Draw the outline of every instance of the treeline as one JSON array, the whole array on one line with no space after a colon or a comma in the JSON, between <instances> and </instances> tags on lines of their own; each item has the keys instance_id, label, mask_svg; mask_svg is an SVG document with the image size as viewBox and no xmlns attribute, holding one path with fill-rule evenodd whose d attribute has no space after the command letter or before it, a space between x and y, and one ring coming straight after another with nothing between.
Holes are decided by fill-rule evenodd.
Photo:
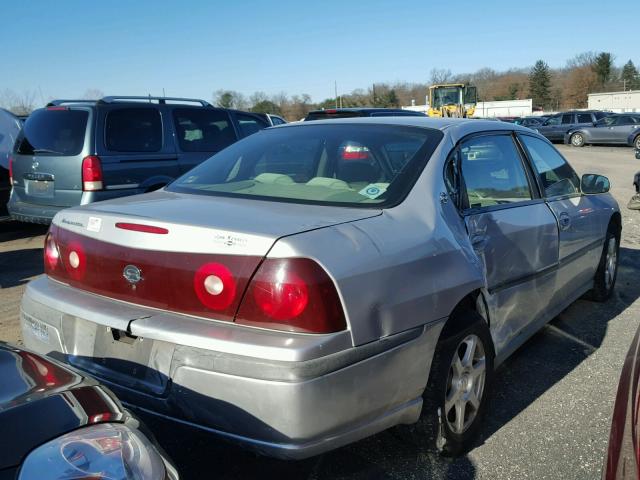
<instances>
[{"instance_id":1,"label":"treeline","mask_svg":"<svg viewBox=\"0 0 640 480\"><path fill-rule=\"evenodd\" d=\"M622 65L616 65L614 55L608 52L584 52L567 61L565 67L552 69L541 59L531 68L516 68L500 72L487 67L472 73L453 74L449 69L432 68L428 81L424 83L377 83L364 88L357 89L348 94L314 103L308 94L289 96L284 93L269 96L262 92L257 92L248 97L232 90L217 90L213 96L213 103L221 107L235 108L282 115L289 120L301 119L312 109L323 108L371 106L380 107L396 107L409 105L413 102L424 105L429 85L441 83L468 83L477 86L479 101L510 100L532 98L534 106L548 111L587 107L588 93L640 89L640 74L631 59Z\"/></svg>"},{"instance_id":2,"label":"treeline","mask_svg":"<svg viewBox=\"0 0 640 480\"><path fill-rule=\"evenodd\" d=\"M272 96L260 91L248 96L232 90L222 89L214 92L212 102L216 106L281 115L290 121L302 119L312 109L322 108L371 106L380 107L397 107L413 103L424 104L429 85L441 83L469 83L477 87L480 101L510 100L532 98L534 106L548 111L587 107L588 93L640 89L640 74L631 59L623 64L616 64L614 55L608 52L584 52L567 61L565 67L551 69L543 59L537 61L533 67L511 69L500 72L485 67L473 73L453 74L450 69L433 68L424 83L378 83L354 90L350 93L314 103L308 94L291 95L284 92ZM19 114L25 114L49 100L40 92L23 91L21 95L7 89L0 91L0 106ZM104 94L99 90L94 88L86 91L82 98L99 98Z\"/></svg>"}]
</instances>

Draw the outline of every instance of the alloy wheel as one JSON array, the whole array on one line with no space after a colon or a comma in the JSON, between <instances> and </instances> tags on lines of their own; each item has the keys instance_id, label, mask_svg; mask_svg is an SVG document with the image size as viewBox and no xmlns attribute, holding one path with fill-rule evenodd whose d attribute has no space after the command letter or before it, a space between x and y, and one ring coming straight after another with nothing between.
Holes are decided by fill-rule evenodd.
<instances>
[{"instance_id":1,"label":"alloy wheel","mask_svg":"<svg viewBox=\"0 0 640 480\"><path fill-rule=\"evenodd\" d=\"M571 142L573 146L575 146L579 147L583 145L584 141L584 139L582 135L580 134L573 134L571 137Z\"/></svg>"},{"instance_id":2,"label":"alloy wheel","mask_svg":"<svg viewBox=\"0 0 640 480\"><path fill-rule=\"evenodd\" d=\"M605 286L608 291L610 289L614 281L617 267L617 242L615 237L611 237L608 242L606 255L605 262Z\"/></svg>"},{"instance_id":3,"label":"alloy wheel","mask_svg":"<svg viewBox=\"0 0 640 480\"><path fill-rule=\"evenodd\" d=\"M445 400L444 416L451 431L456 434L463 434L473 422L479 411L483 396L486 376L486 365L485 348L480 338L474 333L464 338L456 348L449 370Z\"/></svg>"}]
</instances>

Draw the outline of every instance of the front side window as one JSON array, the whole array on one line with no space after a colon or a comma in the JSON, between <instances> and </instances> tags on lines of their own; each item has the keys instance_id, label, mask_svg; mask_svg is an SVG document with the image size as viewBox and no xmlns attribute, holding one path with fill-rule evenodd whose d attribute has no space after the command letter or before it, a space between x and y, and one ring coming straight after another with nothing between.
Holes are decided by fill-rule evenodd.
<instances>
[{"instance_id":1,"label":"front side window","mask_svg":"<svg viewBox=\"0 0 640 480\"><path fill-rule=\"evenodd\" d=\"M108 150L119 152L156 152L162 149L162 123L160 113L156 108L137 108L123 108L110 111L107 115L105 129L105 145Z\"/></svg>"},{"instance_id":2,"label":"front side window","mask_svg":"<svg viewBox=\"0 0 640 480\"><path fill-rule=\"evenodd\" d=\"M328 124L319 123L263 130L230 146L201 164L170 185L168 190L194 194L298 202L370 207L395 204L402 200L414 183L442 136L440 130L384 125Z\"/></svg>"},{"instance_id":3,"label":"front side window","mask_svg":"<svg viewBox=\"0 0 640 480\"><path fill-rule=\"evenodd\" d=\"M216 152L221 150L236 141L236 136L226 111L198 108L177 108L173 112L178 142L182 152Z\"/></svg>"},{"instance_id":4,"label":"front side window","mask_svg":"<svg viewBox=\"0 0 640 480\"><path fill-rule=\"evenodd\" d=\"M543 124L547 126L552 126L559 125L561 120L561 117L559 116L554 116L556 117L551 117Z\"/></svg>"},{"instance_id":5,"label":"front side window","mask_svg":"<svg viewBox=\"0 0 640 480\"><path fill-rule=\"evenodd\" d=\"M593 120L592 119L591 114L578 114L578 123L592 123Z\"/></svg>"},{"instance_id":6,"label":"front side window","mask_svg":"<svg viewBox=\"0 0 640 480\"><path fill-rule=\"evenodd\" d=\"M539 176L546 197L576 194L580 192L580 179L572 168L553 146L538 138L527 136L521 136L521 140L526 148L533 163L534 168Z\"/></svg>"},{"instance_id":7,"label":"front side window","mask_svg":"<svg viewBox=\"0 0 640 480\"><path fill-rule=\"evenodd\" d=\"M525 201L532 198L531 191L521 158L511 137L507 135L492 135L473 138L462 143L460 149L461 169L465 187L467 204L469 208L479 208Z\"/></svg>"}]
</instances>

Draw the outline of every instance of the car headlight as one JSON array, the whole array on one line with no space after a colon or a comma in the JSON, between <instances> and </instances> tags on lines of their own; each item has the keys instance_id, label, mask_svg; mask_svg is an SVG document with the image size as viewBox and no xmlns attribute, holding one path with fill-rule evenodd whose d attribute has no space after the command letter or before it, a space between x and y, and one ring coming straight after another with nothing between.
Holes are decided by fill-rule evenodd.
<instances>
[{"instance_id":1,"label":"car headlight","mask_svg":"<svg viewBox=\"0 0 640 480\"><path fill-rule=\"evenodd\" d=\"M113 424L105 423L79 429L52 440L37 448L28 455L20 471L19 480L62 480L85 479L125 480L134 479L164 480L167 476L163 460L154 446L141 432L129 428L122 424Z\"/></svg>"}]
</instances>

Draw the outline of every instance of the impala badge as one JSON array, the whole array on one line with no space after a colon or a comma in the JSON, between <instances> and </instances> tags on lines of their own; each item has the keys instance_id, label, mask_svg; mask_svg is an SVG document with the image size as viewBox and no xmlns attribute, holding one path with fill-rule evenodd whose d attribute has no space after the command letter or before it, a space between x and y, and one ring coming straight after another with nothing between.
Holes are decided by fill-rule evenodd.
<instances>
[{"instance_id":1,"label":"impala badge","mask_svg":"<svg viewBox=\"0 0 640 480\"><path fill-rule=\"evenodd\" d=\"M142 274L141 270L137 267L133 265L126 265L123 271L123 276L130 284L134 286L142 280Z\"/></svg>"}]
</instances>

